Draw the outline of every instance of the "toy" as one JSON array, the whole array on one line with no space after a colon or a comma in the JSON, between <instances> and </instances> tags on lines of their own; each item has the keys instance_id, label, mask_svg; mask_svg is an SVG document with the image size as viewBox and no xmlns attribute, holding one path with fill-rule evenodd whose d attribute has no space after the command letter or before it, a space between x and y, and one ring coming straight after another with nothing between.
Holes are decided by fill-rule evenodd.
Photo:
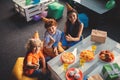
<instances>
[{"instance_id":1,"label":"toy","mask_svg":"<svg viewBox=\"0 0 120 80\"><path fill-rule=\"evenodd\" d=\"M33 0L33 3L31 4L36 4L40 2L40 0Z\"/></svg>"},{"instance_id":2,"label":"toy","mask_svg":"<svg viewBox=\"0 0 120 80\"><path fill-rule=\"evenodd\" d=\"M31 0L26 0L26 5L30 5L31 4Z\"/></svg>"},{"instance_id":3,"label":"toy","mask_svg":"<svg viewBox=\"0 0 120 80\"><path fill-rule=\"evenodd\" d=\"M44 12L41 12L40 16L46 17L48 12L46 11L42 11Z\"/></svg>"},{"instance_id":4,"label":"toy","mask_svg":"<svg viewBox=\"0 0 120 80\"><path fill-rule=\"evenodd\" d=\"M36 21L40 20L42 18L38 15L34 15L36 16L33 16L33 20Z\"/></svg>"},{"instance_id":5,"label":"toy","mask_svg":"<svg viewBox=\"0 0 120 80\"><path fill-rule=\"evenodd\" d=\"M109 0L106 4L105 8L106 7L108 9L113 9L111 8L115 7L115 0Z\"/></svg>"}]
</instances>

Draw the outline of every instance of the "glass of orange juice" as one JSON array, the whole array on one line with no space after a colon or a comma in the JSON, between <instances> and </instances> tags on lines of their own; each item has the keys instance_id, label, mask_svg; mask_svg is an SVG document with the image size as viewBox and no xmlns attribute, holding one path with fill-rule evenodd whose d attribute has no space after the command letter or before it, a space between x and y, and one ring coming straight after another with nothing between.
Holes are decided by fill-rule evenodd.
<instances>
[{"instance_id":1,"label":"glass of orange juice","mask_svg":"<svg viewBox=\"0 0 120 80\"><path fill-rule=\"evenodd\" d=\"M96 45L92 45L92 50L94 53L97 47Z\"/></svg>"},{"instance_id":2,"label":"glass of orange juice","mask_svg":"<svg viewBox=\"0 0 120 80\"><path fill-rule=\"evenodd\" d=\"M63 63L64 72L65 71L66 71L69 65L68 63Z\"/></svg>"},{"instance_id":3,"label":"glass of orange juice","mask_svg":"<svg viewBox=\"0 0 120 80\"><path fill-rule=\"evenodd\" d=\"M86 61L84 59L80 59L80 66L82 66L83 67Z\"/></svg>"}]
</instances>

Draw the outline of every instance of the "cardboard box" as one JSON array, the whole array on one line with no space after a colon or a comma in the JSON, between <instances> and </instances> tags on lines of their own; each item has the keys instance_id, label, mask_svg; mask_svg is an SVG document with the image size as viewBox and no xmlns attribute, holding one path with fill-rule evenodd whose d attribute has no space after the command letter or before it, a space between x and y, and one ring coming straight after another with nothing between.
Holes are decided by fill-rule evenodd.
<instances>
[{"instance_id":1,"label":"cardboard box","mask_svg":"<svg viewBox=\"0 0 120 80\"><path fill-rule=\"evenodd\" d=\"M86 80L103 80L103 79L99 74L96 74L91 76Z\"/></svg>"},{"instance_id":2,"label":"cardboard box","mask_svg":"<svg viewBox=\"0 0 120 80\"><path fill-rule=\"evenodd\" d=\"M108 64L104 65L102 70L102 74L105 80L117 80L118 76L119 78L120 72L120 68L117 63L112 63L114 64Z\"/></svg>"},{"instance_id":3,"label":"cardboard box","mask_svg":"<svg viewBox=\"0 0 120 80\"><path fill-rule=\"evenodd\" d=\"M97 30L93 29L91 33L91 41L96 42L104 43L106 39L107 36L107 32L105 31Z\"/></svg>"}]
</instances>

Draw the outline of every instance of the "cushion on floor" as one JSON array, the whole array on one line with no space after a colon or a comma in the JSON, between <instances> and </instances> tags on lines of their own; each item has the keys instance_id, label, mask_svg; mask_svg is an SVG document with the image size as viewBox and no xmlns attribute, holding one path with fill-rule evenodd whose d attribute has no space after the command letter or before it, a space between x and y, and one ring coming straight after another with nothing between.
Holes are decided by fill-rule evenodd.
<instances>
[{"instance_id":1,"label":"cushion on floor","mask_svg":"<svg viewBox=\"0 0 120 80\"><path fill-rule=\"evenodd\" d=\"M63 5L57 2L54 2L48 5L48 17L56 19L60 19L63 15L64 7Z\"/></svg>"},{"instance_id":2,"label":"cushion on floor","mask_svg":"<svg viewBox=\"0 0 120 80\"><path fill-rule=\"evenodd\" d=\"M18 59L16 61L12 71L12 78L11 76L12 80L39 80L36 78L31 78L27 76L23 75L23 63L24 57L18 57Z\"/></svg>"}]
</instances>

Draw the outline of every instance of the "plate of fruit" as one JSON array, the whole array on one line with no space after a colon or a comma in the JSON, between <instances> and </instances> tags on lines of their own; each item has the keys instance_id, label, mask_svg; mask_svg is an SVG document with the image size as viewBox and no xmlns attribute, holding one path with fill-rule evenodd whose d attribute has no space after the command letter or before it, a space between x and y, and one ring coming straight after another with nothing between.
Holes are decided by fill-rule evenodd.
<instances>
[{"instance_id":1,"label":"plate of fruit","mask_svg":"<svg viewBox=\"0 0 120 80\"><path fill-rule=\"evenodd\" d=\"M80 58L86 60L84 61L88 62L94 59L95 58L94 53L93 51L89 50L82 50L84 51L80 52Z\"/></svg>"},{"instance_id":2,"label":"plate of fruit","mask_svg":"<svg viewBox=\"0 0 120 80\"><path fill-rule=\"evenodd\" d=\"M114 59L114 53L109 50L102 50L99 54L100 61L101 60L105 62L112 62Z\"/></svg>"},{"instance_id":3,"label":"plate of fruit","mask_svg":"<svg viewBox=\"0 0 120 80\"><path fill-rule=\"evenodd\" d=\"M71 64L72 63L75 61L75 55L74 57L73 53L69 52L65 52L61 55L61 59L63 63Z\"/></svg>"},{"instance_id":4,"label":"plate of fruit","mask_svg":"<svg viewBox=\"0 0 120 80\"><path fill-rule=\"evenodd\" d=\"M83 75L82 71L76 68L69 68L66 73L66 79L69 80L83 80Z\"/></svg>"}]
</instances>

